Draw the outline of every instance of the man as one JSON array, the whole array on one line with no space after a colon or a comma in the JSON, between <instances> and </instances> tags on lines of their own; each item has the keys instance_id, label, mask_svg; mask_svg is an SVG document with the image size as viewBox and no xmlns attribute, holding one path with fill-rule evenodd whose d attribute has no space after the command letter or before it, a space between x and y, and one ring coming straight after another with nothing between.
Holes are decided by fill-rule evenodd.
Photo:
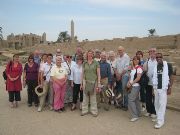
<instances>
[{"instance_id":1,"label":"man","mask_svg":"<svg viewBox=\"0 0 180 135\"><path fill-rule=\"evenodd\" d=\"M149 81L147 86L146 89L146 107L147 113L145 115L146 117L151 116L151 118L156 118L156 113L154 105L154 101L153 86L152 80L153 78L153 71L156 64L157 66L156 55L156 48L150 48L149 51L149 59L145 62L144 67L143 67L146 72L147 70L147 76L149 77Z\"/></svg>"},{"instance_id":2,"label":"man","mask_svg":"<svg viewBox=\"0 0 180 135\"><path fill-rule=\"evenodd\" d=\"M60 49L58 49L57 48L56 53L53 57L53 62L55 65L56 61L56 57L59 56L62 58L62 62L64 62L63 54L62 53Z\"/></svg>"},{"instance_id":3,"label":"man","mask_svg":"<svg viewBox=\"0 0 180 135\"><path fill-rule=\"evenodd\" d=\"M40 65L40 61L41 61L40 57L40 53L39 50L35 50L33 54L34 54L34 62L38 64L39 65Z\"/></svg>"},{"instance_id":4,"label":"man","mask_svg":"<svg viewBox=\"0 0 180 135\"><path fill-rule=\"evenodd\" d=\"M77 56L82 55L83 57L83 51L81 47L79 46L77 46L75 55L73 56L72 60L76 62L77 58Z\"/></svg>"},{"instance_id":5,"label":"man","mask_svg":"<svg viewBox=\"0 0 180 135\"><path fill-rule=\"evenodd\" d=\"M118 47L118 52L119 56L117 57L115 67L115 72L117 81L116 85L117 83L117 88L119 93L122 93L123 97L123 101L122 106L121 106L124 111L127 111L128 109L128 98L127 94L128 96L126 89L127 83L129 79L128 70L130 62L130 58L125 52L124 48L121 46Z\"/></svg>"},{"instance_id":6,"label":"man","mask_svg":"<svg viewBox=\"0 0 180 135\"><path fill-rule=\"evenodd\" d=\"M108 111L110 107L109 102L110 98L108 98L105 92L106 89L110 88L110 86L112 82L111 68L109 63L107 63L106 58L106 54L107 53L103 52L101 54L101 59L99 63L100 63L100 68L101 82L100 80L102 87L103 85L102 91L101 91L99 96L102 96L102 98L104 101L104 108L107 112ZM97 98L100 98L100 97L97 96ZM98 101L100 99L96 100Z\"/></svg>"},{"instance_id":7,"label":"man","mask_svg":"<svg viewBox=\"0 0 180 135\"><path fill-rule=\"evenodd\" d=\"M95 56L94 61L95 59L98 63L101 59L101 51L97 49L95 51Z\"/></svg>"},{"instance_id":8,"label":"man","mask_svg":"<svg viewBox=\"0 0 180 135\"><path fill-rule=\"evenodd\" d=\"M166 108L167 102L167 92L169 81L168 70L168 66L166 61L163 61L163 58L162 53L157 53L156 56L157 63L156 64L153 71L153 86L155 98L155 108L157 116L157 119L153 120L157 122L154 127L157 129L161 128L164 124L164 120Z\"/></svg>"}]
</instances>

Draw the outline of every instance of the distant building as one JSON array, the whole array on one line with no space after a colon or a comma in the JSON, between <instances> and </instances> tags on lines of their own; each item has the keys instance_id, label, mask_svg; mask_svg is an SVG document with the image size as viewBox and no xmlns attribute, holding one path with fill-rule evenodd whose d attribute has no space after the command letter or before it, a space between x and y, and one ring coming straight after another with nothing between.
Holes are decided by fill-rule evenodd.
<instances>
[{"instance_id":1,"label":"distant building","mask_svg":"<svg viewBox=\"0 0 180 135\"><path fill-rule=\"evenodd\" d=\"M13 48L18 49L24 47L28 47L36 45L34 44L46 43L46 33L42 33L44 34L41 36L35 34L29 33L31 34L14 35L12 32L12 34L7 36L7 40L8 46L9 48Z\"/></svg>"}]
</instances>

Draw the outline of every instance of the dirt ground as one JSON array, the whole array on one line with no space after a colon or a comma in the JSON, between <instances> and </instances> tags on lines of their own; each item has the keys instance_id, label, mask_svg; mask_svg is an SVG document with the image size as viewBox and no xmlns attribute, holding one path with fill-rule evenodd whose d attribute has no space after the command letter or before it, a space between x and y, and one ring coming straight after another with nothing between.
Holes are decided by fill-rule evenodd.
<instances>
[{"instance_id":1,"label":"dirt ground","mask_svg":"<svg viewBox=\"0 0 180 135\"><path fill-rule=\"evenodd\" d=\"M0 135L178 135L180 132L180 112L168 110L166 112L166 118L165 125L160 129L154 129L154 124L150 118L145 117L141 117L138 121L133 123L129 121L129 112L125 112L119 109L116 109L112 106L110 111L105 111L102 109L99 110L99 116L95 118L90 115L84 116L80 116L80 112L81 111L77 110L73 112L68 108L66 108L66 112L58 113L53 111L49 111L47 108L41 112L37 112L37 108L33 106L34 107L28 107L26 101L27 103L27 93L25 89L21 92L22 100L20 103L18 108L9 108L8 95L5 90L5 86L2 77L0 77L0 84L1 88L0 93ZM4 68L0 67L0 73L2 74L3 69Z\"/></svg>"}]
</instances>

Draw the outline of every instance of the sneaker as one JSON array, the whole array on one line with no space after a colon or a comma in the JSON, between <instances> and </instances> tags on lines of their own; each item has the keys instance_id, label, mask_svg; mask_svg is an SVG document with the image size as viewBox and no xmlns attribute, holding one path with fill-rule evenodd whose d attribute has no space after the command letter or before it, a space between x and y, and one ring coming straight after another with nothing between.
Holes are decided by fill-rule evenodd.
<instances>
[{"instance_id":1,"label":"sneaker","mask_svg":"<svg viewBox=\"0 0 180 135\"><path fill-rule=\"evenodd\" d=\"M71 111L74 111L76 109L76 105L74 103L71 108Z\"/></svg>"},{"instance_id":2,"label":"sneaker","mask_svg":"<svg viewBox=\"0 0 180 135\"><path fill-rule=\"evenodd\" d=\"M143 112L147 109L145 107L142 107L141 111Z\"/></svg>"},{"instance_id":3,"label":"sneaker","mask_svg":"<svg viewBox=\"0 0 180 135\"><path fill-rule=\"evenodd\" d=\"M109 107L104 107L105 112L106 111L109 111Z\"/></svg>"},{"instance_id":4,"label":"sneaker","mask_svg":"<svg viewBox=\"0 0 180 135\"><path fill-rule=\"evenodd\" d=\"M88 112L84 113L81 113L81 116L84 116L88 114Z\"/></svg>"},{"instance_id":5,"label":"sneaker","mask_svg":"<svg viewBox=\"0 0 180 135\"><path fill-rule=\"evenodd\" d=\"M133 118L129 121L132 122L134 122L138 120L140 118Z\"/></svg>"},{"instance_id":6,"label":"sneaker","mask_svg":"<svg viewBox=\"0 0 180 135\"><path fill-rule=\"evenodd\" d=\"M18 102L16 100L14 103L14 107L17 108L18 106Z\"/></svg>"},{"instance_id":7,"label":"sneaker","mask_svg":"<svg viewBox=\"0 0 180 135\"><path fill-rule=\"evenodd\" d=\"M157 120L158 119L154 118L153 117L152 122L157 122Z\"/></svg>"},{"instance_id":8,"label":"sneaker","mask_svg":"<svg viewBox=\"0 0 180 135\"><path fill-rule=\"evenodd\" d=\"M29 107L31 107L33 105L29 103L28 106Z\"/></svg>"},{"instance_id":9,"label":"sneaker","mask_svg":"<svg viewBox=\"0 0 180 135\"><path fill-rule=\"evenodd\" d=\"M129 109L127 107L123 107L122 109L123 111L127 111Z\"/></svg>"},{"instance_id":10,"label":"sneaker","mask_svg":"<svg viewBox=\"0 0 180 135\"><path fill-rule=\"evenodd\" d=\"M42 111L42 108L40 107L39 106L37 111L40 112Z\"/></svg>"},{"instance_id":11,"label":"sneaker","mask_svg":"<svg viewBox=\"0 0 180 135\"><path fill-rule=\"evenodd\" d=\"M149 117L150 115L150 113L145 113L144 116Z\"/></svg>"},{"instance_id":12,"label":"sneaker","mask_svg":"<svg viewBox=\"0 0 180 135\"><path fill-rule=\"evenodd\" d=\"M94 117L97 117L98 116L98 112L96 115L96 113L92 113L93 118Z\"/></svg>"},{"instance_id":13,"label":"sneaker","mask_svg":"<svg viewBox=\"0 0 180 135\"><path fill-rule=\"evenodd\" d=\"M164 125L163 123L161 124L157 123L154 127L154 128L159 129Z\"/></svg>"},{"instance_id":14,"label":"sneaker","mask_svg":"<svg viewBox=\"0 0 180 135\"><path fill-rule=\"evenodd\" d=\"M53 108L50 104L49 108L51 112L53 109Z\"/></svg>"},{"instance_id":15,"label":"sneaker","mask_svg":"<svg viewBox=\"0 0 180 135\"><path fill-rule=\"evenodd\" d=\"M15 107L13 103L11 103L10 106L12 108L14 108Z\"/></svg>"},{"instance_id":16,"label":"sneaker","mask_svg":"<svg viewBox=\"0 0 180 135\"><path fill-rule=\"evenodd\" d=\"M156 115L154 114L149 115L152 117L150 118L156 118Z\"/></svg>"}]
</instances>

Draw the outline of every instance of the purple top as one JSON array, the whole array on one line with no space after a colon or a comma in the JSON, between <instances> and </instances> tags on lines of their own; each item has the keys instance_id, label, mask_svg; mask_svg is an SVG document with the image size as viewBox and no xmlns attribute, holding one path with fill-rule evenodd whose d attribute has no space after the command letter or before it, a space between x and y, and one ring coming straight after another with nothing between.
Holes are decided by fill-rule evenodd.
<instances>
[{"instance_id":1,"label":"purple top","mask_svg":"<svg viewBox=\"0 0 180 135\"><path fill-rule=\"evenodd\" d=\"M26 63L24 69L26 73L26 80L38 80L39 66L37 63L34 63L32 67L29 66L28 63Z\"/></svg>"}]
</instances>

